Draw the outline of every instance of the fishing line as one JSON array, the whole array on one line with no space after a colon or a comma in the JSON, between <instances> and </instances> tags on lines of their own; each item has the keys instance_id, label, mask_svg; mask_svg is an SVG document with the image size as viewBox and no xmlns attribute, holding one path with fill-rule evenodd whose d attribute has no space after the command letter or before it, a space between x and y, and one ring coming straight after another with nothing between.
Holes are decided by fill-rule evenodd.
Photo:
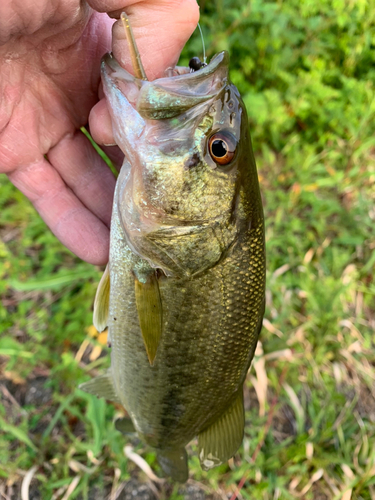
<instances>
[{"instance_id":1,"label":"fishing line","mask_svg":"<svg viewBox=\"0 0 375 500\"><path fill-rule=\"evenodd\" d=\"M199 23L198 22L198 26L200 33L202 42L203 50L203 62L206 66L206 63L207 65L206 60L205 45L204 40L203 33Z\"/></svg>"}]
</instances>

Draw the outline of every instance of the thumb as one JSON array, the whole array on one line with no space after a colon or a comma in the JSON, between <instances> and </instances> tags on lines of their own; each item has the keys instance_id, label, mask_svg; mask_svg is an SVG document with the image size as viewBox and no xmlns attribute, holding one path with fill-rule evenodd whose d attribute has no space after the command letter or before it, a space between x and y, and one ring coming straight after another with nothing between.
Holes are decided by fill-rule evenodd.
<instances>
[{"instance_id":1,"label":"thumb","mask_svg":"<svg viewBox=\"0 0 375 500\"><path fill-rule=\"evenodd\" d=\"M159 77L164 76L164 71L169 67L173 67L177 62L182 49L195 29L199 19L199 8L195 0L88 0L91 6L99 12L107 12L113 17L119 18L122 11L125 10L130 20L143 65L148 79L152 80ZM90 124L90 132L95 141L100 144L110 144L114 142L110 116L108 111L106 99L102 99L91 111L89 120ZM122 67L131 73L133 72L129 50L124 29L121 20L117 20L113 26L113 32L112 49L115 57Z\"/></svg>"},{"instance_id":2,"label":"thumb","mask_svg":"<svg viewBox=\"0 0 375 500\"><path fill-rule=\"evenodd\" d=\"M195 0L105 0L89 0L90 5L97 11L106 12L115 17L119 17L122 10L126 11L130 21L146 74L149 80L164 76L164 71L169 67L176 65L181 51L196 27L199 19L199 8ZM132 66L124 29L121 20L117 20L113 26L112 50L115 57L122 67L132 73Z\"/></svg>"}]
</instances>

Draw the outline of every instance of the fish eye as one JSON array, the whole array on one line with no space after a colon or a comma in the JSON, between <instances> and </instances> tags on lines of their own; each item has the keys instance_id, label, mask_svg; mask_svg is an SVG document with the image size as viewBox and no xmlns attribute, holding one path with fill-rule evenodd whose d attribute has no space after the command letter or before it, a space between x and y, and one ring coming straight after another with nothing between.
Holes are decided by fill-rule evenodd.
<instances>
[{"instance_id":1,"label":"fish eye","mask_svg":"<svg viewBox=\"0 0 375 500\"><path fill-rule=\"evenodd\" d=\"M219 165L223 166L228 165L232 161L234 157L236 152L237 142L233 135L227 132L218 132L211 136L208 142L209 152L212 159Z\"/></svg>"}]
</instances>

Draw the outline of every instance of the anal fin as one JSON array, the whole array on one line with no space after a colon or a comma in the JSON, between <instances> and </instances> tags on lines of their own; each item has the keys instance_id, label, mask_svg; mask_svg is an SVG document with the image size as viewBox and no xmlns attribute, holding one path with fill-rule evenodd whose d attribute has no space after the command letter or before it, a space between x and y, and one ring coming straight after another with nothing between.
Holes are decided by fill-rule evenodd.
<instances>
[{"instance_id":1,"label":"anal fin","mask_svg":"<svg viewBox=\"0 0 375 500\"><path fill-rule=\"evenodd\" d=\"M133 423L129 417L123 417L125 418L120 418L115 421L115 428L123 434L126 435L137 433Z\"/></svg>"},{"instance_id":2,"label":"anal fin","mask_svg":"<svg viewBox=\"0 0 375 500\"><path fill-rule=\"evenodd\" d=\"M188 465L188 460L187 453L184 447L180 449L170 450L157 450L157 457L158 461L166 475L170 476L173 480L182 483L186 482L189 476Z\"/></svg>"},{"instance_id":3,"label":"anal fin","mask_svg":"<svg viewBox=\"0 0 375 500\"><path fill-rule=\"evenodd\" d=\"M79 385L79 389L96 396L100 398L104 398L114 402L120 403L120 401L116 393L116 392L112 376L110 372L96 377L84 383Z\"/></svg>"},{"instance_id":4,"label":"anal fin","mask_svg":"<svg viewBox=\"0 0 375 500\"><path fill-rule=\"evenodd\" d=\"M242 443L244 431L244 418L243 391L241 387L238 395L231 405L220 418L198 435L198 442L199 456L202 469L206 471L223 463L230 459L235 453Z\"/></svg>"},{"instance_id":5,"label":"anal fin","mask_svg":"<svg viewBox=\"0 0 375 500\"><path fill-rule=\"evenodd\" d=\"M108 263L100 281L97 290L94 303L93 322L96 329L100 332L104 331L108 324L109 304L110 288L110 284L109 265Z\"/></svg>"},{"instance_id":6,"label":"anal fin","mask_svg":"<svg viewBox=\"0 0 375 500\"><path fill-rule=\"evenodd\" d=\"M135 292L136 304L141 331L150 365L153 365L161 337L162 329L162 306L158 282L155 272L151 272L144 280L140 281L135 276Z\"/></svg>"}]
</instances>

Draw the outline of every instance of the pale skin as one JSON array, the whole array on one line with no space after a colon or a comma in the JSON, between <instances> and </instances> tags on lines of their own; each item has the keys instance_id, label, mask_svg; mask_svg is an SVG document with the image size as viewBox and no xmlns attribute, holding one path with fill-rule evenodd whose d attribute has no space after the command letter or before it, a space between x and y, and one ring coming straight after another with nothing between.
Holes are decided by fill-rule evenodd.
<instances>
[{"instance_id":1,"label":"pale skin","mask_svg":"<svg viewBox=\"0 0 375 500\"><path fill-rule=\"evenodd\" d=\"M91 0L87 3L75 0L0 0L0 173L7 174L12 183L28 197L46 223L63 244L82 259L94 264L105 264L108 259L110 218L115 180L114 176L79 129L89 123L90 131L97 144L114 145L112 128L106 101L101 92L100 83L100 59L104 53L112 50L116 58L126 70L133 72L122 21L115 22L111 35L112 20L106 13L117 19L124 8L130 18L148 80L163 76L165 69L176 64L181 50L194 30L199 19L199 10L195 0ZM117 164L121 164L121 155L115 146L105 148Z\"/></svg>"}]
</instances>

